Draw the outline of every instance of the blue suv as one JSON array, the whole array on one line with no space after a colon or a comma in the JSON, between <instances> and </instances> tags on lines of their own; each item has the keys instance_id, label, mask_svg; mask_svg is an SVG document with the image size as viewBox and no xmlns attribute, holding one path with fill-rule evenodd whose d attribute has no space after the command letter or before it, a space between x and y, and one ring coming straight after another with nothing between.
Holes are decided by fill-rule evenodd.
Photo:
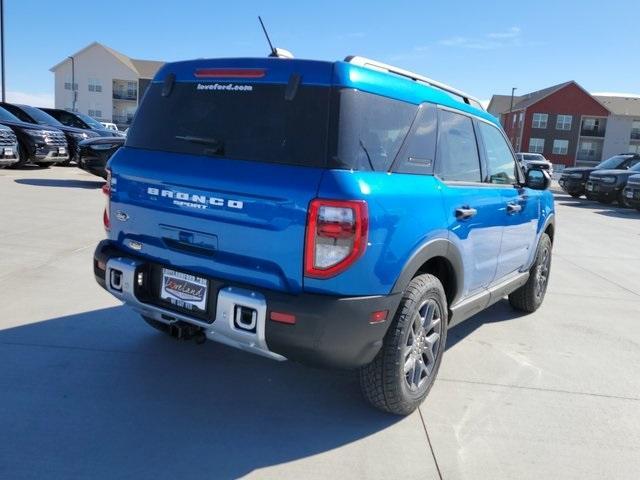
<instances>
[{"instance_id":1,"label":"blue suv","mask_svg":"<svg viewBox=\"0 0 640 480\"><path fill-rule=\"evenodd\" d=\"M157 73L139 108L124 146L111 158L104 221L108 236L95 250L94 270L97 283L138 312L150 325L179 338L210 339L277 360L287 359L338 368L359 369L363 394L375 407L397 414L410 414L427 395L437 374L446 343L447 329L507 296L514 308L532 313L543 301L549 276L554 228L554 207L547 174L536 169L523 173L498 122L468 95L431 79L362 57L347 57L346 61L328 62L278 58L197 60L167 64Z\"/></svg>"}]
</instances>

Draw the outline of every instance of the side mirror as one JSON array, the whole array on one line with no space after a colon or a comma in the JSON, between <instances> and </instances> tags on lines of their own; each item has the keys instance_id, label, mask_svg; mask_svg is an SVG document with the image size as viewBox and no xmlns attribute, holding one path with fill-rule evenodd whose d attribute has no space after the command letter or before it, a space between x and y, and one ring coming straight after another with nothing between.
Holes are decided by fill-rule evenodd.
<instances>
[{"instance_id":1,"label":"side mirror","mask_svg":"<svg viewBox=\"0 0 640 480\"><path fill-rule=\"evenodd\" d=\"M525 186L532 189L537 190L545 190L549 188L551 181L551 179L548 173L542 170L536 169L529 169L526 173L526 177Z\"/></svg>"}]
</instances>

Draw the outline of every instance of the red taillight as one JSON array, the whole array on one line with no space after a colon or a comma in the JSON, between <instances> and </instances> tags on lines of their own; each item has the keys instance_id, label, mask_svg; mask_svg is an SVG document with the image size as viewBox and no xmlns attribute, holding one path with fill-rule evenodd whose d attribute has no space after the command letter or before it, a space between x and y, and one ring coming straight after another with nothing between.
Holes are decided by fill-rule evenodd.
<instances>
[{"instance_id":1,"label":"red taillight","mask_svg":"<svg viewBox=\"0 0 640 480\"><path fill-rule=\"evenodd\" d=\"M260 78L264 77L266 73L264 69L236 68L201 68L195 70L194 75L197 78Z\"/></svg>"},{"instance_id":2,"label":"red taillight","mask_svg":"<svg viewBox=\"0 0 640 480\"><path fill-rule=\"evenodd\" d=\"M376 311L371 313L370 318L370 323L373 324L377 323L381 323L387 320L388 314L388 310L382 310L380 311Z\"/></svg>"},{"instance_id":3,"label":"red taillight","mask_svg":"<svg viewBox=\"0 0 640 480\"><path fill-rule=\"evenodd\" d=\"M296 323L296 319L295 315L281 312L272 311L270 314L270 319L273 321L286 324L291 324L291 325Z\"/></svg>"},{"instance_id":4,"label":"red taillight","mask_svg":"<svg viewBox=\"0 0 640 480\"><path fill-rule=\"evenodd\" d=\"M111 194L111 171L107 169L107 176L106 183L102 187L102 191L106 197L106 205L103 214L103 221L104 227L107 232L110 230L110 219L109 215Z\"/></svg>"},{"instance_id":5,"label":"red taillight","mask_svg":"<svg viewBox=\"0 0 640 480\"><path fill-rule=\"evenodd\" d=\"M364 253L367 244L368 224L368 209L365 201L344 201L316 199L310 203L305 246L305 276L320 278L328 278L334 276L348 268Z\"/></svg>"}]
</instances>

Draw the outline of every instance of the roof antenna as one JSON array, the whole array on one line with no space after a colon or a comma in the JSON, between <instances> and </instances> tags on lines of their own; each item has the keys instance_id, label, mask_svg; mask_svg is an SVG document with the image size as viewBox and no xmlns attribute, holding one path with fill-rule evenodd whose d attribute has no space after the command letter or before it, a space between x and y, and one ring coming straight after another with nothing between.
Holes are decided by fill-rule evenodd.
<instances>
[{"instance_id":1,"label":"roof antenna","mask_svg":"<svg viewBox=\"0 0 640 480\"><path fill-rule=\"evenodd\" d=\"M261 17L262 16L258 16L259 21L268 43L271 51L268 57L285 58L293 58L293 54L289 51L284 49L274 47L271 41L268 33Z\"/></svg>"}]
</instances>

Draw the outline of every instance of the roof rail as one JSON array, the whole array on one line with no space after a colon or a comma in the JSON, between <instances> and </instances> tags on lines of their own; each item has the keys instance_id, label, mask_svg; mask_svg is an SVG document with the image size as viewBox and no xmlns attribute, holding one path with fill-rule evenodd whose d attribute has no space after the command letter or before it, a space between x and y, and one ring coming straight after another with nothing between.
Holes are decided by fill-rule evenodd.
<instances>
[{"instance_id":1,"label":"roof rail","mask_svg":"<svg viewBox=\"0 0 640 480\"><path fill-rule=\"evenodd\" d=\"M455 88L422 75L364 57L351 55L346 57L344 61L356 65L377 70L392 73L422 83L429 85L459 97L466 103L473 106L484 110L479 100Z\"/></svg>"}]
</instances>

